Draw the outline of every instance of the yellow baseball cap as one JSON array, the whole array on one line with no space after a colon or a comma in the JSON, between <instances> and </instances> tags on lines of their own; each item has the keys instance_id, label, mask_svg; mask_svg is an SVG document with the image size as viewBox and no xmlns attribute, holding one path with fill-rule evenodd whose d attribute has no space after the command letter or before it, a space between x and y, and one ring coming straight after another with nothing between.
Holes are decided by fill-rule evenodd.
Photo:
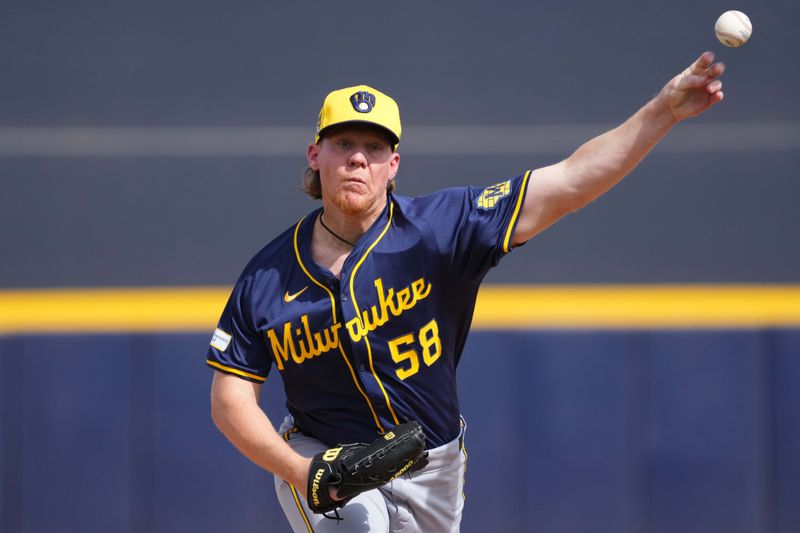
<instances>
[{"instance_id":1,"label":"yellow baseball cap","mask_svg":"<svg viewBox=\"0 0 800 533\"><path fill-rule=\"evenodd\" d=\"M401 125L398 105L391 97L366 85L359 85L334 91L328 94L325 99L318 119L315 136L315 142L319 142L320 138L329 127L346 123L360 123L373 124L386 130L392 139L395 150L399 142L401 135Z\"/></svg>"}]
</instances>

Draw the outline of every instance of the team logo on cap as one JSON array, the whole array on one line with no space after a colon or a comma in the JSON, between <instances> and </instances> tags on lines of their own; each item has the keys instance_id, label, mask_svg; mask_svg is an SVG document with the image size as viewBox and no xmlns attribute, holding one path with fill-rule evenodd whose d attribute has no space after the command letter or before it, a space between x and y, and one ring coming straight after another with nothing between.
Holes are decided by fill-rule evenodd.
<instances>
[{"instance_id":1,"label":"team logo on cap","mask_svg":"<svg viewBox=\"0 0 800 533\"><path fill-rule=\"evenodd\" d=\"M371 111L375 104L375 96L367 91L359 91L350 96L350 102L355 110L360 113L367 113Z\"/></svg>"}]
</instances>

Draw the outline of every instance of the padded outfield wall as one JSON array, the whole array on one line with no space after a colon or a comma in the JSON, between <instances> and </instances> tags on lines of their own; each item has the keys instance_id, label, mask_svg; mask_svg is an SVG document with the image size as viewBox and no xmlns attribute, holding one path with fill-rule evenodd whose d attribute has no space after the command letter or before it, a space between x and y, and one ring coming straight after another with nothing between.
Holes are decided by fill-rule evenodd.
<instances>
[{"instance_id":1,"label":"padded outfield wall","mask_svg":"<svg viewBox=\"0 0 800 533\"><path fill-rule=\"evenodd\" d=\"M800 391L800 287L672 287L539 288L488 287L481 295L473 329L459 368L459 392L468 427L465 445L469 454L463 531L654 532L794 533L800 525ZM19 533L60 532L251 532L287 530L268 475L242 457L214 427L209 414L210 369L203 364L210 328L226 296L225 289L0 292L0 449L0 531ZM276 372L263 385L264 408L274 421L282 419L284 397ZM40 321L40 317L64 315L62 322Z\"/></svg>"}]
</instances>

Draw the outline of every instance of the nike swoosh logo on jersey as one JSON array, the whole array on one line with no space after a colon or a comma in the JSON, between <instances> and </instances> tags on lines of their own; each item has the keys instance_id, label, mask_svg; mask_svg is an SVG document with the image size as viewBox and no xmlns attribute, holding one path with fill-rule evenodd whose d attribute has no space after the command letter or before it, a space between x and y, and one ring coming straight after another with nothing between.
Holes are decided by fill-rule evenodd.
<instances>
[{"instance_id":1,"label":"nike swoosh logo on jersey","mask_svg":"<svg viewBox=\"0 0 800 533\"><path fill-rule=\"evenodd\" d=\"M284 296L284 300L286 303L290 303L308 289L308 286L305 287L299 291L293 294L289 294L288 290Z\"/></svg>"}]
</instances>

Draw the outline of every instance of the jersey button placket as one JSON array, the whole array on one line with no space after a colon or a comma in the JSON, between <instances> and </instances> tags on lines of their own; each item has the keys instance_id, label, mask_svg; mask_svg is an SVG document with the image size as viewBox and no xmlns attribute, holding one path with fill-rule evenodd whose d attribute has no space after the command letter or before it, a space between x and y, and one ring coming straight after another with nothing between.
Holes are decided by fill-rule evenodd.
<instances>
[{"instance_id":1,"label":"jersey button placket","mask_svg":"<svg viewBox=\"0 0 800 533\"><path fill-rule=\"evenodd\" d=\"M366 346L367 339L363 338L356 342L349 342L354 363L359 360L357 367L360 376L360 380L364 387L366 393L370 400L373 407L384 424L391 423L392 419L391 415L388 411L382 392L375 378L367 361L368 357ZM342 314L344 323L356 317L357 313L354 304L344 305L349 299L347 288L349 285L349 272L342 271L340 283L342 289L339 293L339 300L341 303Z\"/></svg>"}]
</instances>

